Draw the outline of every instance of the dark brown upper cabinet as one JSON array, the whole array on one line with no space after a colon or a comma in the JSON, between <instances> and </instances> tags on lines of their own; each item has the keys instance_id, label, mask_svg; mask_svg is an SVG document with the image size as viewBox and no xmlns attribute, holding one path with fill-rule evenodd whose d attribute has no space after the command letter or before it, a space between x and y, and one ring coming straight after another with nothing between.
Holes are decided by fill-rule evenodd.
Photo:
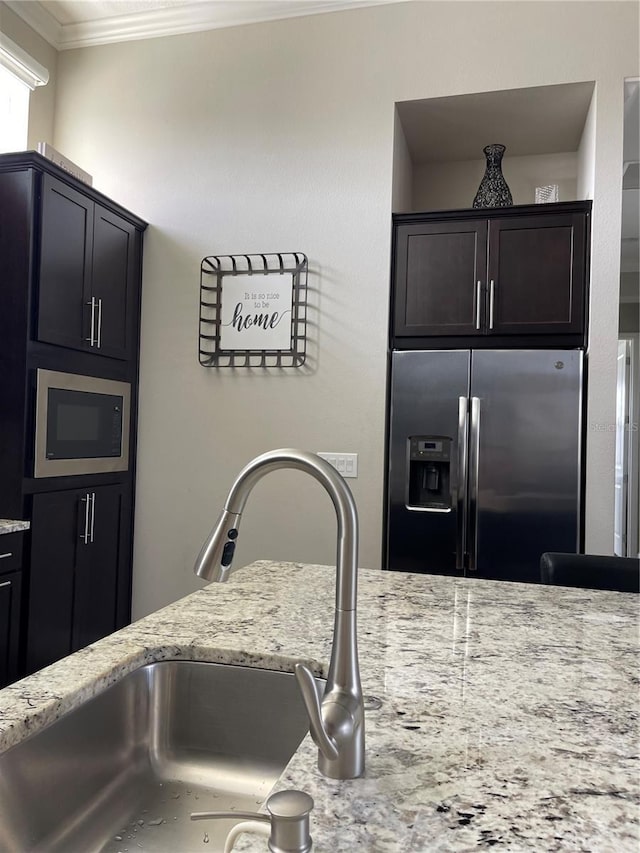
<instances>
[{"instance_id":1,"label":"dark brown upper cabinet","mask_svg":"<svg viewBox=\"0 0 640 853\"><path fill-rule=\"evenodd\" d=\"M137 300L139 284L137 273L137 237L134 225L103 207L92 199L50 175L45 174L42 179L40 252L37 333L38 340L72 349L87 350L112 358L129 359L134 355L136 346Z\"/></svg>"},{"instance_id":2,"label":"dark brown upper cabinet","mask_svg":"<svg viewBox=\"0 0 640 853\"><path fill-rule=\"evenodd\" d=\"M420 214L394 215L392 337L396 346L541 346L556 345L579 346L585 344L590 201L544 205Z\"/></svg>"}]
</instances>

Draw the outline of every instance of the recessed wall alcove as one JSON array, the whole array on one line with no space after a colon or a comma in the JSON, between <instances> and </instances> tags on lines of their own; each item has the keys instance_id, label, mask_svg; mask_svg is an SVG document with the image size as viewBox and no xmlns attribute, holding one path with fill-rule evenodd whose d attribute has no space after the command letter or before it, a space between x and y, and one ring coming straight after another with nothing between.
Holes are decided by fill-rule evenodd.
<instances>
[{"instance_id":1,"label":"recessed wall alcove","mask_svg":"<svg viewBox=\"0 0 640 853\"><path fill-rule=\"evenodd\" d=\"M400 102L396 104L392 212L407 212L470 208L485 168L483 149L489 143L501 143L507 146L502 169L516 204L534 204L536 186L558 184L560 201L592 198L594 164L595 84L591 81L506 90Z\"/></svg>"}]
</instances>

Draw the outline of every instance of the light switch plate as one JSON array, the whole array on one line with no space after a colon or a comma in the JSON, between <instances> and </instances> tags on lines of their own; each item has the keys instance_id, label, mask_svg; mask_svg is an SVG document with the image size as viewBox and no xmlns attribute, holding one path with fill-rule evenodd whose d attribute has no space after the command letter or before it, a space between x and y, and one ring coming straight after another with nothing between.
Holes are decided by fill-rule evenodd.
<instances>
[{"instance_id":1,"label":"light switch plate","mask_svg":"<svg viewBox=\"0 0 640 853\"><path fill-rule=\"evenodd\" d=\"M344 478L357 478L358 474L358 453L317 452L317 455L329 462Z\"/></svg>"}]
</instances>

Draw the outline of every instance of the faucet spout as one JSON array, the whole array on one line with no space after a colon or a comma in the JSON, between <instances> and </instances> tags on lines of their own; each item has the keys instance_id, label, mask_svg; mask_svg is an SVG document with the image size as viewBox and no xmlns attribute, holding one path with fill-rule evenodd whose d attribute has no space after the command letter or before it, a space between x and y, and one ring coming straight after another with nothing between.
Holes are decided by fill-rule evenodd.
<instances>
[{"instance_id":1,"label":"faucet spout","mask_svg":"<svg viewBox=\"0 0 640 853\"><path fill-rule=\"evenodd\" d=\"M334 505L337 521L336 590L333 642L327 682L323 697L317 697L312 674L304 664L296 664L296 675L309 717L311 734L319 750L318 764L322 773L332 778L343 779L356 778L364 773L364 710L358 658L356 620L358 538L358 519L354 499L346 482L328 462L313 453L294 449L279 449L257 456L239 474L229 492L223 511L201 550L194 568L195 573L203 579L220 582L228 579L243 510L249 494L257 482L270 471L292 468L306 472L323 485Z\"/></svg>"}]
</instances>

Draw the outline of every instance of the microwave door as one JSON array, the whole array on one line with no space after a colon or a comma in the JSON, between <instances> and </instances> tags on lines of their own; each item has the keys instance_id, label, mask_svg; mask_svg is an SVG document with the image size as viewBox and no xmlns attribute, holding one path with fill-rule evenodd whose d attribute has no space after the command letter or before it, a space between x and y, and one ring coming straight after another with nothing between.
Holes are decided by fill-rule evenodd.
<instances>
[{"instance_id":1,"label":"microwave door","mask_svg":"<svg viewBox=\"0 0 640 853\"><path fill-rule=\"evenodd\" d=\"M36 375L36 406L34 452L34 477L68 476L125 471L129 466L130 383L39 369Z\"/></svg>"},{"instance_id":2,"label":"microwave door","mask_svg":"<svg viewBox=\"0 0 640 853\"><path fill-rule=\"evenodd\" d=\"M48 459L83 459L117 457L121 456L123 399L121 395L95 393L51 387L48 391L47 412L46 455Z\"/></svg>"}]
</instances>

